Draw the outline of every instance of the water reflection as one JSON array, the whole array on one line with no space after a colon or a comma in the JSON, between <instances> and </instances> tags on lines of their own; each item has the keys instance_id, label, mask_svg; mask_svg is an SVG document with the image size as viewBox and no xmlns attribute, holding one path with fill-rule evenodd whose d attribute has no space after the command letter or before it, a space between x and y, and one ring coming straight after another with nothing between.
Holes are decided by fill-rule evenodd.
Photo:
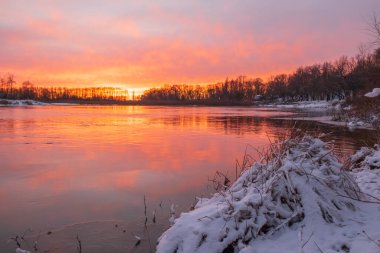
<instances>
[{"instance_id":1,"label":"water reflection","mask_svg":"<svg viewBox=\"0 0 380 253\"><path fill-rule=\"evenodd\" d=\"M212 177L216 170L226 171L233 178L235 173L235 159L241 158L248 144L258 147L262 147L268 144L268 136L273 137L283 130L293 126L292 113L249 108L189 107L140 107L122 106L110 107L94 106L90 107L80 106L49 106L45 107L10 108L0 107L0 239L3 243L7 237L29 228L35 231L45 231L87 221L122 220L127 221L142 220L143 204L143 196L146 194L150 213L163 200L162 217L167 217L169 205L176 202L179 210L187 209L195 197L212 192L207 186L207 180ZM299 127L314 131L318 126L324 133L330 133L335 141L335 147L343 155L351 152L362 144L360 140L371 140L371 133L363 130L352 132L339 128L301 121ZM289 117L289 120L275 120L276 117ZM161 227L166 225L166 219L162 218ZM104 239L103 246L98 246L100 250L106 248ZM5 248L12 249L13 245L8 244Z\"/></svg>"}]
</instances>

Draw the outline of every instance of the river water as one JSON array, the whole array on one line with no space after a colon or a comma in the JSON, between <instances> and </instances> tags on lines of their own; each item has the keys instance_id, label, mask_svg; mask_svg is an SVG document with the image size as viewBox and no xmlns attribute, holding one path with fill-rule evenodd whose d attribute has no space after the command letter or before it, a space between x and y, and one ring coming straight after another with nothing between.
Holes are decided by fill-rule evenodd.
<instances>
[{"instance_id":1,"label":"river water","mask_svg":"<svg viewBox=\"0 0 380 253\"><path fill-rule=\"evenodd\" d=\"M158 236L167 228L171 205L176 209L176 214L188 209L197 196L209 196L213 191L212 179L217 171L221 171L233 180L236 176L236 160L241 161L246 150L253 158L258 157L252 146L259 149L263 148L281 132L294 126L292 118L298 116L294 112L244 107L225 108L221 107L168 107L120 106L31 106L27 107L0 107L0 248L7 252L14 252L16 241L7 239L19 235L20 246L32 250L35 246L39 251L58 252L76 252L80 241L84 252L152 252ZM309 121L302 121L296 126L303 129L328 133L335 151L342 157L352 153L361 146L373 140L371 131L365 130L351 131L343 127L331 126ZM145 227L145 216L144 195L148 220ZM138 246L136 236L143 238ZM156 217L153 223L153 211Z\"/></svg>"}]
</instances>

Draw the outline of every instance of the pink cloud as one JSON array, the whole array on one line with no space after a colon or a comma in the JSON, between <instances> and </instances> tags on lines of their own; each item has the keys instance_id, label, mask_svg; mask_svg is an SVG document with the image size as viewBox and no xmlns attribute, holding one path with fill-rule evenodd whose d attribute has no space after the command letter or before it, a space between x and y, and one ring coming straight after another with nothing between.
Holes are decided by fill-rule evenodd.
<instances>
[{"instance_id":1,"label":"pink cloud","mask_svg":"<svg viewBox=\"0 0 380 253\"><path fill-rule=\"evenodd\" d=\"M44 5L40 2L34 5L24 3L23 9L20 1L2 1L4 7L0 13L0 41L2 45L0 49L0 71L5 72L13 72L19 82L29 78L36 83L51 85L96 85L108 83L121 84L138 87L154 86L164 83L203 83L219 81L228 76L246 75L251 76L266 76L283 71L289 71L299 66L334 59L344 54L354 55L359 44L368 39L361 28L365 23L361 15L370 13L379 3L373 0L366 0L359 4L350 0L343 7L334 2L324 2L314 1L289 5L272 1L256 3L240 2L233 5L226 1L218 4L183 1L174 3L163 1L153 4L143 1L136 3L117 1L110 4L100 0L89 2L60 1ZM348 16L355 11L359 14Z\"/></svg>"}]
</instances>

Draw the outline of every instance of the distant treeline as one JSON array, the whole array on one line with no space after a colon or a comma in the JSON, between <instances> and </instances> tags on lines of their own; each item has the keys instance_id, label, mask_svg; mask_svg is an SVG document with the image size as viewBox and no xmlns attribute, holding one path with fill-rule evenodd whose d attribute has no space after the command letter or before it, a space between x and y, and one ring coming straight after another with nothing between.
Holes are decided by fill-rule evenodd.
<instances>
[{"instance_id":1,"label":"distant treeline","mask_svg":"<svg viewBox=\"0 0 380 253\"><path fill-rule=\"evenodd\" d=\"M131 101L127 90L111 87L75 88L53 87L38 87L27 81L16 87L14 75L8 74L0 77L0 98L7 99L29 99L50 102L57 101L68 102L103 103L148 104L179 105L183 104L214 105L250 105L260 101L273 101L277 100L293 102L297 101L326 100L352 98L359 94L370 91L373 87L380 87L380 48L373 54L362 54L352 58L342 57L334 62L327 62L299 68L292 74L280 74L272 77L266 82L259 78L248 78L241 76L235 79L226 79L224 82L205 86L195 85L166 85L160 88L153 88L145 91L139 98L132 95Z\"/></svg>"},{"instance_id":2,"label":"distant treeline","mask_svg":"<svg viewBox=\"0 0 380 253\"><path fill-rule=\"evenodd\" d=\"M31 82L27 81L23 82L21 86L15 86L15 77L11 74L7 74L7 75L0 77L0 98L7 99L28 99L48 102L57 101L69 101L73 102L78 101L90 102L109 101L128 101L128 91L123 89L111 87L102 87L80 88L52 87L40 87L34 86Z\"/></svg>"},{"instance_id":3,"label":"distant treeline","mask_svg":"<svg viewBox=\"0 0 380 253\"><path fill-rule=\"evenodd\" d=\"M228 79L224 82L206 86L176 85L169 85L159 88L153 88L145 91L141 97L142 102L174 104L251 104L259 100L274 101L272 100L291 101L322 100L342 99L348 97L353 97L360 93L366 92L379 85L380 75L379 61L380 59L380 51L379 49L373 54L362 54L352 58L342 57L333 63L327 62L299 68L292 74L280 74L271 78L266 82L259 78L252 79L241 76L235 79Z\"/></svg>"}]
</instances>

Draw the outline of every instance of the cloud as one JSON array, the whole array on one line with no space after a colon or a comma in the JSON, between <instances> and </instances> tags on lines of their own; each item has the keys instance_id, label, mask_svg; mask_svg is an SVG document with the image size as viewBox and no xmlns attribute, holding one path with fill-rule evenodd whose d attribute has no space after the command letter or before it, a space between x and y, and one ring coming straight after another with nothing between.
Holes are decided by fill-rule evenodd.
<instances>
[{"instance_id":1,"label":"cloud","mask_svg":"<svg viewBox=\"0 0 380 253\"><path fill-rule=\"evenodd\" d=\"M342 5L339 1L320 1L314 0L289 2L267 1L172 1L114 1L110 3L104 0L88 1L42 1L30 2L1 0L3 7L0 11L0 72L14 72L19 82L29 78L36 83L51 85L97 85L105 83L123 84L136 87L156 86L165 83L204 83L222 80L228 76L246 75L251 76L265 76L284 71L289 71L301 65L334 59L344 54L354 55L359 44L369 40L365 32L365 16L370 14L380 3L374 0L368 0L359 2L351 0Z\"/></svg>"}]
</instances>

